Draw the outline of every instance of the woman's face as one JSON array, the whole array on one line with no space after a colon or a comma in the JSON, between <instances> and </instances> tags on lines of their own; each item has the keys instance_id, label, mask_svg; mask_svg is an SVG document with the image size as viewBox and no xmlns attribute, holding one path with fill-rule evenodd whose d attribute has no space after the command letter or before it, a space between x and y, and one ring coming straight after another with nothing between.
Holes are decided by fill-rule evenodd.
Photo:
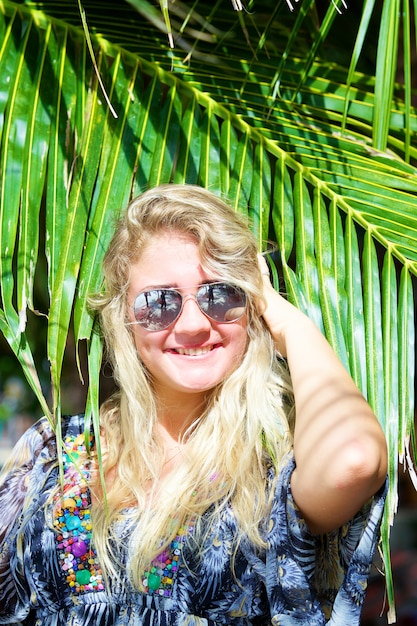
<instances>
[{"instance_id":1,"label":"woman's face","mask_svg":"<svg viewBox=\"0 0 417 626\"><path fill-rule=\"evenodd\" d=\"M166 329L150 332L137 323L131 326L138 354L153 377L155 393L160 400L178 403L185 394L195 394L195 402L200 402L205 393L222 381L238 366L246 349L247 341L247 322L245 314L236 322L222 323L213 321L203 314L194 298L186 298L180 316ZM138 293L153 288L172 287L180 291L183 297L196 294L198 285L211 281L221 280L222 277L207 273L203 268L197 245L190 236L171 231L164 231L151 239L145 247L138 261L132 265L128 296L130 321L134 322L133 304Z\"/></svg>"}]
</instances>

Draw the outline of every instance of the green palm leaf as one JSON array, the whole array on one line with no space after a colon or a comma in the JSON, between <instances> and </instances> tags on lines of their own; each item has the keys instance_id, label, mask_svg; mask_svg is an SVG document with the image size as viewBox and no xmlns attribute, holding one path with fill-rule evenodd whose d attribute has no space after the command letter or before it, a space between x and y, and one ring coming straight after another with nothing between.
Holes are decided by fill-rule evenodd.
<instances>
[{"instance_id":1,"label":"green palm leaf","mask_svg":"<svg viewBox=\"0 0 417 626\"><path fill-rule=\"evenodd\" d=\"M389 530L396 507L396 472L398 456L413 473L414 435L414 315L413 282L417 273L417 179L414 165L417 149L409 138L417 129L417 112L410 106L409 78L407 100L402 100L392 78L396 55L391 52L388 67L379 64L376 78L356 71L368 18L362 20L350 70L317 56L320 46L331 33L330 25L339 19L331 7L317 33L310 31L313 43L300 30L318 21L305 4L301 13L292 15L282 3L271 8L269 16L236 15L228 5L198 2L201 36L192 40L191 27L196 28L192 13L170 19L173 36L180 32L180 45L194 53L186 58L180 46L170 49L165 32L143 20L146 1L129 3L141 11L142 18L126 3L86 2L84 6L92 52L75 2L21 3L0 1L0 131L1 295L0 328L17 356L44 410L59 417L62 368L71 335L77 346L86 341L88 354L88 417L98 429L99 388L96 374L103 358L100 338L88 308L88 294L101 288L101 261L119 214L130 198L150 186L169 181L201 184L230 199L235 209L248 217L262 251L272 239L280 250L272 255L274 283L322 329L374 408L385 429L390 450L391 490L383 529L385 560L389 567ZM37 375L30 323L39 299L48 318L47 353L50 363L53 398L50 409ZM395 50L398 38L387 1L381 28ZM36 276L46 266L47 278L42 291ZM387 93L379 87L389 77ZM366 3L364 8L371 14L374 5ZM91 58L97 63L100 82Z\"/></svg>"}]
</instances>

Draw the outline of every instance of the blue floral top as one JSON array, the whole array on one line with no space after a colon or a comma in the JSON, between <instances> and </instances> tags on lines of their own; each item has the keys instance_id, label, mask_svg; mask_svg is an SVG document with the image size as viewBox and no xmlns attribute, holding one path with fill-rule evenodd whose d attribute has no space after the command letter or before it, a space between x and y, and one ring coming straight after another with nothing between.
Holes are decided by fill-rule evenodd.
<instances>
[{"instance_id":1,"label":"blue floral top","mask_svg":"<svg viewBox=\"0 0 417 626\"><path fill-rule=\"evenodd\" d=\"M385 488L346 525L326 535L311 536L291 496L290 481L295 461L290 457L277 482L276 495L267 528L267 549L261 551L243 540L233 562L231 556L237 525L231 506L225 509L222 518L206 540L202 558L197 560L187 542L187 532L181 533L161 558L161 563L151 563L146 577L147 593L139 593L123 577L130 554L121 554L121 582L103 580L91 538L90 495L79 473L80 485L75 494L69 491L61 502L46 508L44 504L57 483L58 475L55 437L47 421L43 418L23 435L14 450L11 467L0 486L0 623L42 626L212 626L220 625L330 626L358 626L370 567L379 532L379 525L384 506ZM64 433L68 442L79 441L84 428L83 416L74 416L64 421ZM70 476L73 483L77 470L76 453L64 458L65 477ZM118 532L123 535L124 524L121 520Z\"/></svg>"}]
</instances>

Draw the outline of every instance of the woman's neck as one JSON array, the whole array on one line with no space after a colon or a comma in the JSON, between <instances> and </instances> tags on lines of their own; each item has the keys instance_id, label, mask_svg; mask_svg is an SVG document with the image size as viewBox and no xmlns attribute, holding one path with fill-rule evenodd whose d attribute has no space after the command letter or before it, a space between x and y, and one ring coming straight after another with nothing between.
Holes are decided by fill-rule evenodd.
<instances>
[{"instance_id":1,"label":"woman's neck","mask_svg":"<svg viewBox=\"0 0 417 626\"><path fill-rule=\"evenodd\" d=\"M203 413L206 407L206 398L198 398L193 397L189 398L185 398L180 401L173 402L166 399L159 402L157 407L158 419L158 431L161 436L163 441L167 441L170 444L179 442L184 436L187 430Z\"/></svg>"}]
</instances>

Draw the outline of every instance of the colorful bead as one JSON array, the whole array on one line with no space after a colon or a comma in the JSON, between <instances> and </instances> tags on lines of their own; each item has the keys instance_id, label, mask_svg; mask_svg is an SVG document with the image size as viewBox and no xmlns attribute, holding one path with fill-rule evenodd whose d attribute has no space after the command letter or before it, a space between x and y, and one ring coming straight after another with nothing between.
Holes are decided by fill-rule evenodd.
<instances>
[{"instance_id":1,"label":"colorful bead","mask_svg":"<svg viewBox=\"0 0 417 626\"><path fill-rule=\"evenodd\" d=\"M89 477L89 463L85 447L84 434L76 437L67 437L65 441L65 449L63 453L64 471L64 495L58 494L55 499L54 508L55 514L54 526L57 531L56 540L61 566L66 576L67 583L73 592L79 593L104 590L102 573L95 550L91 544L92 529L90 509L90 496L87 484Z\"/></svg>"},{"instance_id":2,"label":"colorful bead","mask_svg":"<svg viewBox=\"0 0 417 626\"><path fill-rule=\"evenodd\" d=\"M102 571L94 548L92 544L91 502L88 482L90 474L88 458L83 435L65 438L65 449L63 453L64 471L64 493L56 496L54 506L54 526L57 531L56 540L61 566L71 591L78 593L104 590ZM162 551L152 562L144 576L143 583L146 593L170 598L182 548L187 536L193 530L192 526L179 528L177 535L168 548Z\"/></svg>"},{"instance_id":3,"label":"colorful bead","mask_svg":"<svg viewBox=\"0 0 417 626\"><path fill-rule=\"evenodd\" d=\"M187 537L187 532L192 532L192 525L188 528L184 527L180 528L177 535L168 548L164 550L152 561L151 566L145 573L143 583L146 592L152 595L158 595L166 597L171 596L175 573L177 572L181 553L181 549Z\"/></svg>"}]
</instances>

